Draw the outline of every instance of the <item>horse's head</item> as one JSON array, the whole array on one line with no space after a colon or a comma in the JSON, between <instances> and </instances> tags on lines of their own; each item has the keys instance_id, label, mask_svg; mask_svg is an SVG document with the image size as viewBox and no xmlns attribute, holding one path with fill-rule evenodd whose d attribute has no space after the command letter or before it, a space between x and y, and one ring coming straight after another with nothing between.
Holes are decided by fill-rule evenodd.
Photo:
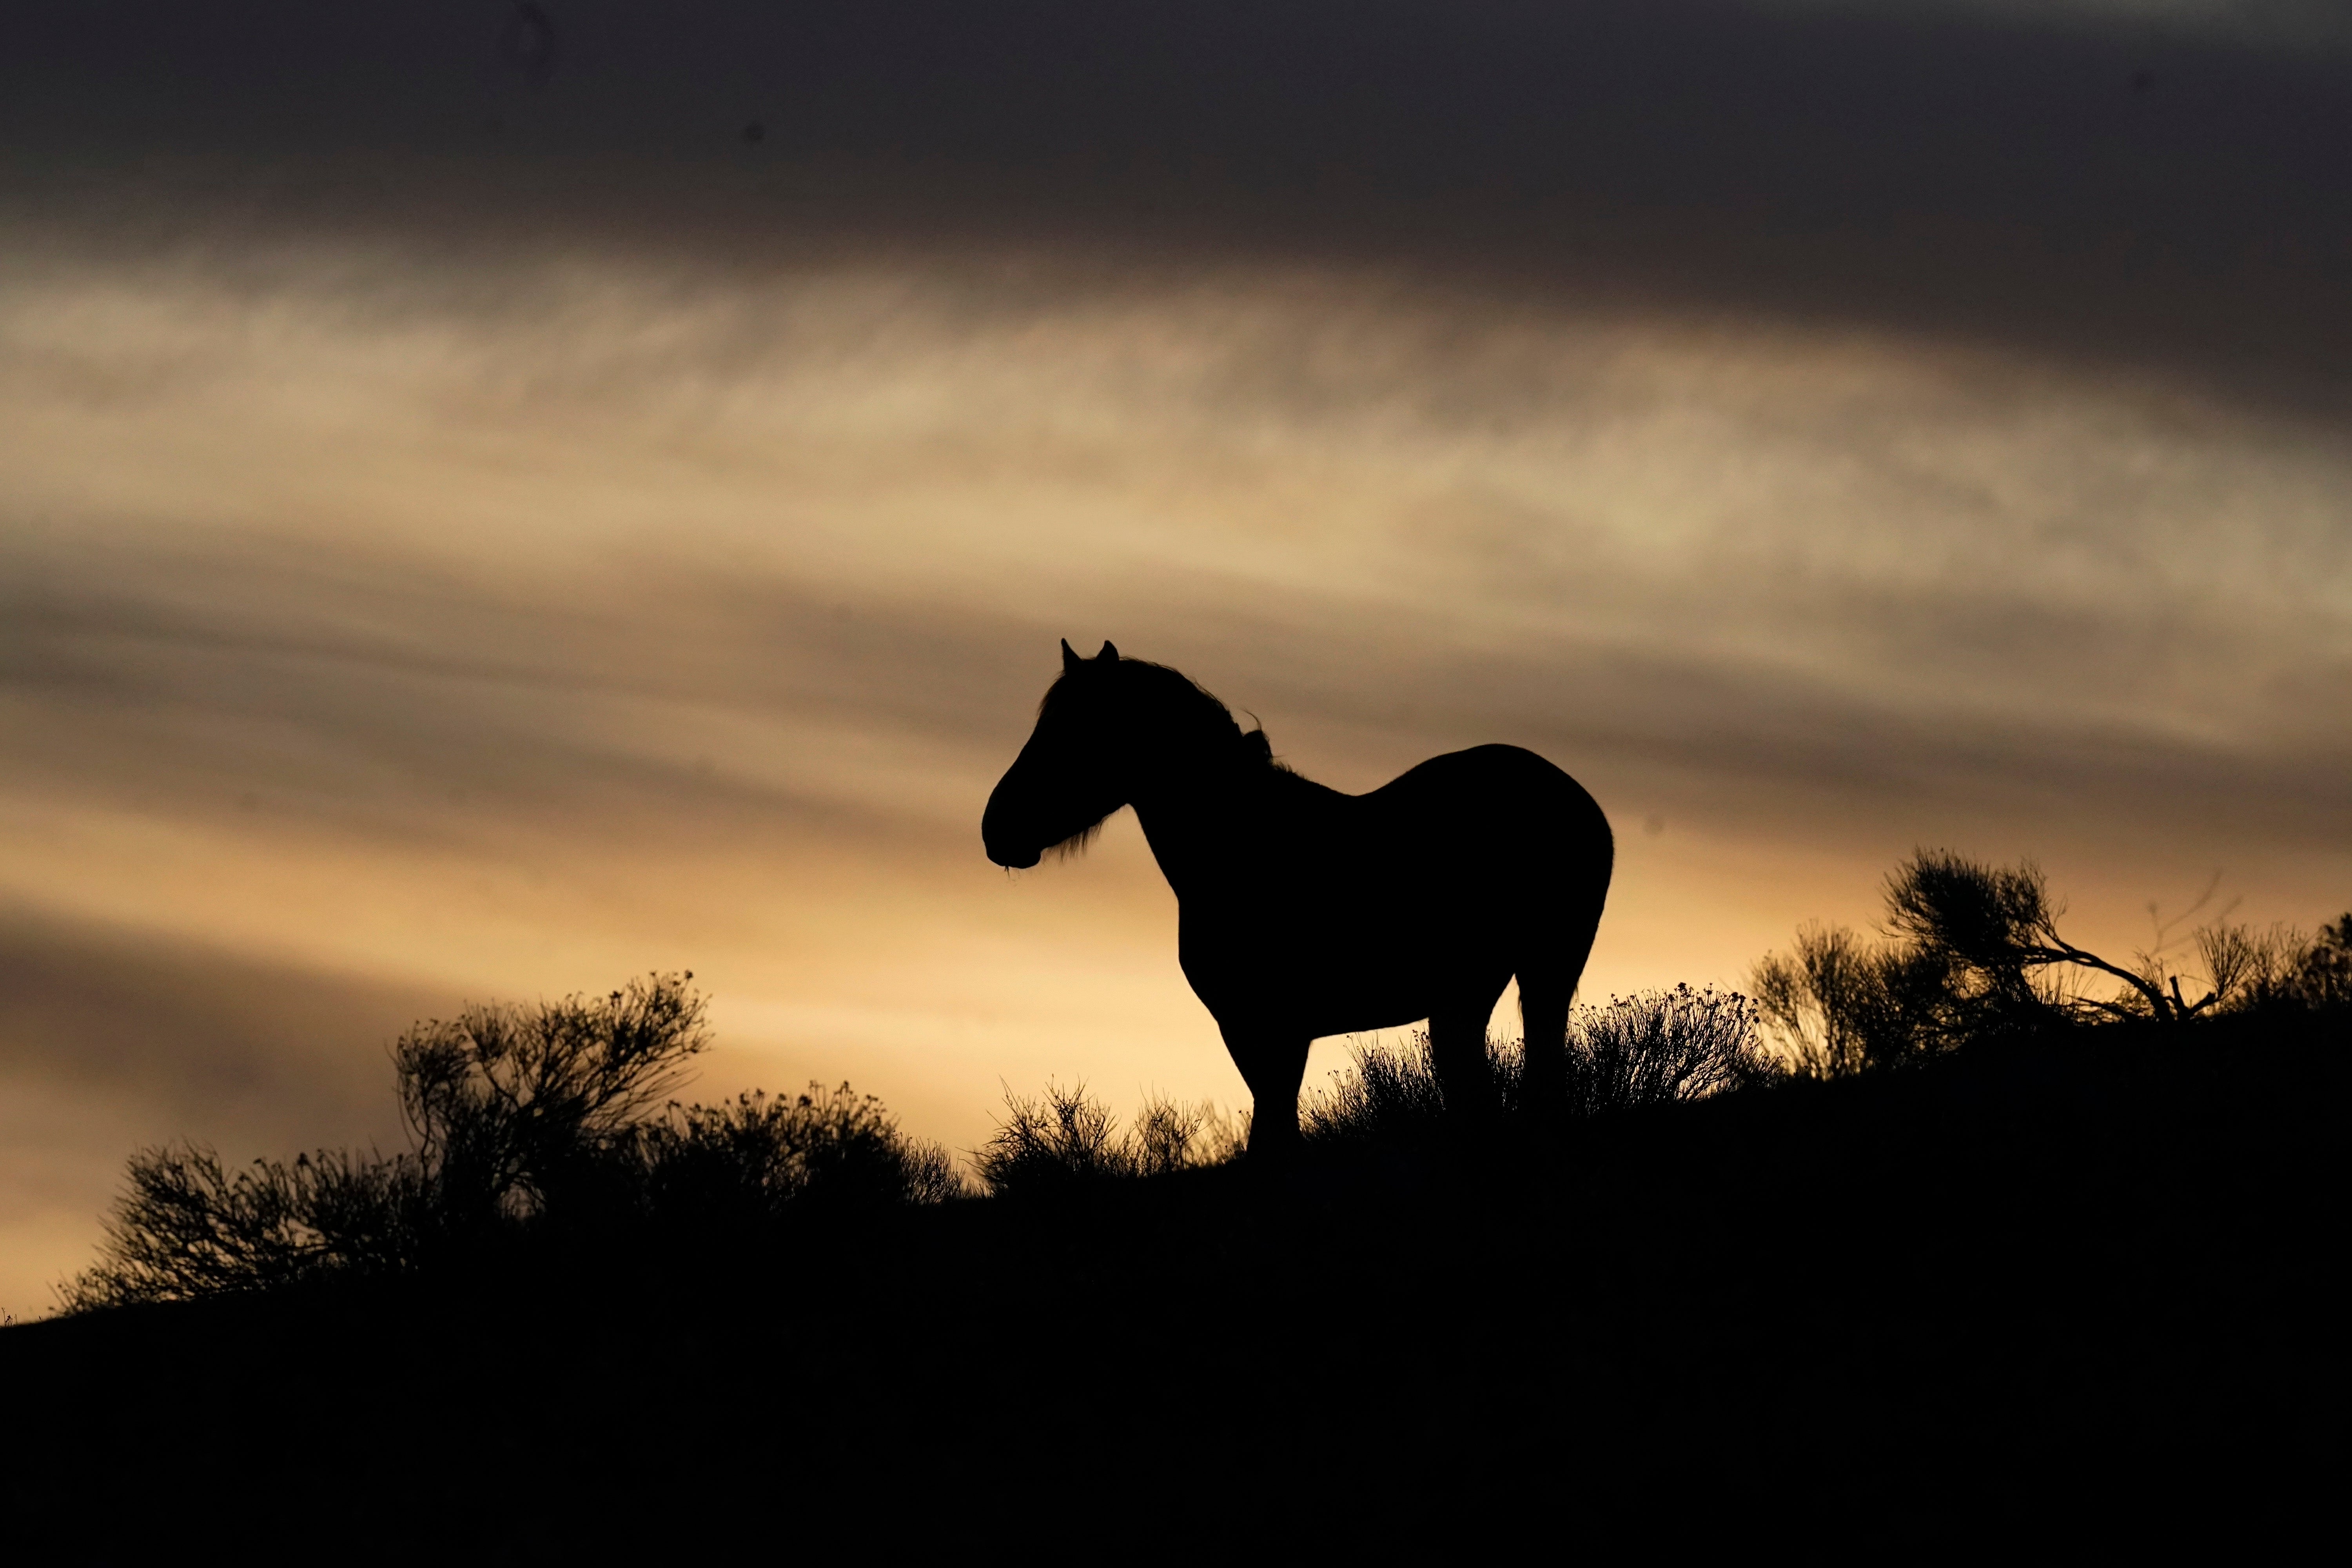
<instances>
[{"instance_id":1,"label":"horse's head","mask_svg":"<svg viewBox=\"0 0 2352 1568\"><path fill-rule=\"evenodd\" d=\"M1117 699L1120 655L1108 640L1095 659L1080 658L1065 640L1061 646L1065 672L1046 694L1033 734L991 795L982 820L983 844L991 861L1020 869L1036 866L1046 850L1081 846L1108 816L1127 804L1122 717Z\"/></svg>"}]
</instances>

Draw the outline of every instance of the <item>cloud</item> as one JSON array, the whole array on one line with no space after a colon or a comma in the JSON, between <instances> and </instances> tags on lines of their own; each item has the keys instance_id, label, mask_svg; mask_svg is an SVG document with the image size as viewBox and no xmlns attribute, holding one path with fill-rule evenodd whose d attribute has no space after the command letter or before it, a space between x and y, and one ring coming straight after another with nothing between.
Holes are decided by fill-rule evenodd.
<instances>
[{"instance_id":1,"label":"cloud","mask_svg":"<svg viewBox=\"0 0 2352 1568\"><path fill-rule=\"evenodd\" d=\"M268 1140L384 1137L396 1134L386 1047L394 1035L434 1005L446 1010L450 998L424 990L273 965L244 953L127 929L59 919L54 912L11 906L0 913L0 1070L19 1087L26 1081L98 1089L155 1123L157 1138L184 1135Z\"/></svg>"},{"instance_id":2,"label":"cloud","mask_svg":"<svg viewBox=\"0 0 2352 1568\"><path fill-rule=\"evenodd\" d=\"M2293 49L2330 50L2352 47L2352 26L2340 9L2322 0L1763 0L1767 6L1800 12L1809 9L1866 15L1874 12L1991 20L2022 29L2098 31L2137 41L2188 39Z\"/></svg>"},{"instance_id":3,"label":"cloud","mask_svg":"<svg viewBox=\"0 0 2352 1568\"><path fill-rule=\"evenodd\" d=\"M1592 983L1732 979L1796 922L1868 919L1877 877L1915 843L2042 858L2074 899L2078 936L2126 946L2219 866L2258 919L2341 913L2351 845L2340 716L2352 696L2352 453L2344 441L2333 222L2310 201L2333 56L2205 41L2020 52L1990 24L1585 7L1574 40L1475 13L1418 54L1375 17L1339 46L1284 11L1264 49L1193 16L1171 58L1062 16L1110 65L1046 74L1022 113L994 120L1020 30L957 68L895 65L862 19L801 39L829 63L750 157L695 52L725 153L677 150L646 127L685 111L620 58L593 6L499 136L455 118L418 129L355 64L320 146L294 134L339 100L289 86L233 126L196 85L161 93L200 156L127 173L119 142L58 134L7 181L14 244L0 268L0 955L26 1257L77 1248L132 1142L187 1131L254 1152L356 1138L388 1112L380 1041L457 998L526 998L691 967L707 979L726 1044L708 1087L814 1077L883 1092L919 1129L969 1146L1003 1080L1235 1098L1172 957L1173 910L1139 836L1117 825L1085 861L1008 879L977 845L980 803L1025 733L1059 638L1174 663L1255 714L1286 759L1343 789L1375 785L1433 752L1492 739L1528 744L1585 778L1617 820L1623 859ZM2161 100L2135 99L2126 61L2153 58Z\"/></svg>"},{"instance_id":4,"label":"cloud","mask_svg":"<svg viewBox=\"0 0 2352 1568\"><path fill-rule=\"evenodd\" d=\"M919 245L1118 243L1132 261L1232 251L1382 261L1686 308L1777 311L1975 337L2231 378L2240 391L2342 405L2347 328L2335 268L2352 233L2340 202L2352 49L2326 6L2292 4L1860 5L1675 0L1543 8L1505 4L1119 8L1081 4L635 7L573 0L556 75L538 89L499 77L495 34L474 7L254 6L199 24L175 6L45 16L11 54L0 121L26 153L5 184L16 202L75 210L145 246L188 199L232 223L404 231L444 251L488 258L536 237L762 265L857 235Z\"/></svg>"},{"instance_id":5,"label":"cloud","mask_svg":"<svg viewBox=\"0 0 2352 1568\"><path fill-rule=\"evenodd\" d=\"M2056 730L2262 756L2331 755L2324 697L2352 661L2342 447L2327 423L2232 403L2203 389L1926 338L1584 309L1447 288L1370 268L1253 267L1138 277L976 252L840 259L745 282L728 272L516 259L467 294L421 257L303 249L226 282L201 265L79 263L17 290L6 310L26 519L10 562L12 690L47 715L17 766L79 791L142 776L115 748L146 745L227 811L257 776L426 836L456 832L450 794L501 787L514 802L604 799L633 812L682 791L712 823L752 812L867 814L874 837L954 816L947 797L859 775L853 788L782 753L759 775L698 776L698 750L661 725L892 731L972 773L1024 706L1023 649L1118 615L1194 647L1310 626L1345 657L1288 647L1271 668L1317 670L1334 712L1370 704L1432 662L1604 668L1640 700L1590 708L1629 733L1725 711L1719 683L1788 688L1856 715ZM138 365L159 341L200 371L148 384ZM73 395L107 374L147 387L135 406Z\"/></svg>"},{"instance_id":6,"label":"cloud","mask_svg":"<svg viewBox=\"0 0 2352 1568\"><path fill-rule=\"evenodd\" d=\"M0 905L0 1132L9 1154L0 1186L0 1305L22 1320L49 1307L49 1286L92 1256L101 1213L132 1150L186 1138L212 1142L232 1161L329 1144L398 1146L401 1138L385 1047L399 1031L426 1012L448 1012L453 997L371 978L316 973L180 938L61 918L55 910Z\"/></svg>"},{"instance_id":7,"label":"cloud","mask_svg":"<svg viewBox=\"0 0 2352 1568\"><path fill-rule=\"evenodd\" d=\"M105 747L149 746L226 813L257 786L423 837L467 833L455 795L652 815L679 798L706 824L798 814L879 838L952 822L957 795L871 773L834 781L786 733L894 732L970 792L1027 701L1023 649L1137 624L1189 650L1255 638L1273 670L1320 670L1315 701L1343 713L1475 660L1576 671L1590 730L1646 734L1722 727L1731 689L1799 690L1874 734L1889 724L2030 726L2252 754L2330 754L2320 692L2352 658L2340 447L2325 423L2244 408L2201 390L1941 341L1596 310L1478 293L1366 268L1251 266L1139 276L983 252L845 258L766 276L511 258L488 280L421 256L310 247L244 256L233 278L200 263L77 261L15 296L16 468L50 521L18 536L11 637L21 700L57 710L17 767L79 745L54 787L98 794L148 773ZM759 773L693 771L729 725L779 738ZM1561 722L1532 677L1498 723ZM73 396L107 375L148 386L136 405ZM159 342L195 370L147 385L139 365ZM1421 710L1498 706L1438 689Z\"/></svg>"}]
</instances>

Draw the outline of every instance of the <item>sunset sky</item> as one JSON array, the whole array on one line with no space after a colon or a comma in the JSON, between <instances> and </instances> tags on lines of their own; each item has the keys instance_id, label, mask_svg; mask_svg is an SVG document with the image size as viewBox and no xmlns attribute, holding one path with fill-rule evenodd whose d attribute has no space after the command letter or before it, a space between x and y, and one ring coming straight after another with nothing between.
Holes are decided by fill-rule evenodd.
<instances>
[{"instance_id":1,"label":"sunset sky","mask_svg":"<svg viewBox=\"0 0 2352 1568\"><path fill-rule=\"evenodd\" d=\"M126 1156L143 1142L205 1138L234 1159L399 1137L384 1046L412 1018L692 968L720 1034L696 1093L851 1080L924 1134L970 1149L1007 1087L1080 1080L1125 1106L1148 1089L1240 1105L1246 1093L1174 963L1174 904L1126 816L1082 858L1008 876L982 858L978 816L1070 641L1173 664L1259 721L1291 766L1349 791L1480 741L1531 746L1581 779L1616 824L1620 865L1585 993L1740 980L1804 921L1872 921L1884 871L1916 845L2043 865L2084 944L2126 954L2214 879L2243 919L2315 923L2352 900L2352 31L2340 6L2157 0L1513 4L544 4L551 41L502 4L190 7L131 1L35 8L0 72L0 1308L26 1317L89 1256Z\"/></svg>"}]
</instances>

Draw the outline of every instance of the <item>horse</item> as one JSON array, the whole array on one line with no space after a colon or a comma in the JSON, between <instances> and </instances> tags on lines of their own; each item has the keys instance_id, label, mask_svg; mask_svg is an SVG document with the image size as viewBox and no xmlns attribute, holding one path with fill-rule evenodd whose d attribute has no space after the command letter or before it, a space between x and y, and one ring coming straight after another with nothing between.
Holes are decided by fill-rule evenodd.
<instances>
[{"instance_id":1,"label":"horse","mask_svg":"<svg viewBox=\"0 0 2352 1568\"><path fill-rule=\"evenodd\" d=\"M1244 732L1223 703L1171 667L1121 657L1111 642L1086 659L1062 641L1063 671L1045 695L1034 731L989 798L981 826L987 858L1007 869L1034 868L1046 854L1080 851L1111 814L1130 804L1180 908L1179 965L1213 1019L1254 1099L1247 1148L1251 1160L1283 1156L1299 1143L1298 1097L1311 1040L1424 1021L1444 1102L1481 1120L1499 1108L1485 1042L1487 1021L1509 981L1517 978L1525 1037L1523 1097L1536 1108L1565 1104L1568 1012L1593 942L1613 867L1613 836L1601 808L1570 775L1531 751L1496 743L1432 757L1372 792L1354 796L1311 781L1276 761L1262 727Z\"/></svg>"}]
</instances>

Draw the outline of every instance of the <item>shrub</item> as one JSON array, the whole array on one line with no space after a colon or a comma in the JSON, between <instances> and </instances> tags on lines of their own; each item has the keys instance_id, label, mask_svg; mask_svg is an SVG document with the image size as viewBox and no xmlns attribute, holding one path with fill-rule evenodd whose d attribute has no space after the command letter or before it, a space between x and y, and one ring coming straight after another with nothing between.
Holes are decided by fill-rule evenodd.
<instances>
[{"instance_id":1,"label":"shrub","mask_svg":"<svg viewBox=\"0 0 2352 1568\"><path fill-rule=\"evenodd\" d=\"M1226 1163L1239 1156L1246 1143L1246 1119L1230 1118L1210 1104L1186 1105L1156 1097L1148 1100L1133 1128L1122 1132L1108 1107L1087 1097L1082 1083L1067 1090L1051 1083L1034 1098L1006 1094L1006 1113L989 1140L973 1156L974 1163L991 1194L1003 1195L1061 1190L1122 1178L1159 1177Z\"/></svg>"},{"instance_id":2,"label":"shrub","mask_svg":"<svg viewBox=\"0 0 2352 1568\"><path fill-rule=\"evenodd\" d=\"M2292 966L2288 989L2294 999L2309 1009L2352 1010L2352 912L2347 912L2332 924L2323 927L2317 937L2305 943Z\"/></svg>"},{"instance_id":3,"label":"shrub","mask_svg":"<svg viewBox=\"0 0 2352 1568\"><path fill-rule=\"evenodd\" d=\"M1409 1144L1428 1138L1444 1125L1445 1110L1428 1033L1416 1030L1400 1046L1350 1042L1351 1067L1334 1073L1331 1087L1301 1097L1301 1131L1310 1144L1374 1146ZM1517 1052L1490 1040L1488 1049L1496 1083L1507 1104L1515 1100L1520 1068Z\"/></svg>"},{"instance_id":4,"label":"shrub","mask_svg":"<svg viewBox=\"0 0 2352 1568\"><path fill-rule=\"evenodd\" d=\"M2220 1010L2226 1013L2326 1012L2352 1009L2352 912L2310 935L2292 927L2274 925L2265 931L2217 923L2200 929L2193 936Z\"/></svg>"},{"instance_id":5,"label":"shrub","mask_svg":"<svg viewBox=\"0 0 2352 1568\"><path fill-rule=\"evenodd\" d=\"M1756 1008L1740 994L1684 985L1579 1009L1571 1018L1568 1039L1570 1106L1573 1115L1594 1116L1703 1098L1773 1079L1780 1070L1759 1045ZM1331 1088L1305 1097L1301 1128L1310 1142L1365 1146L1402 1144L1423 1140L1445 1125L1447 1114L1426 1032L1416 1032L1402 1046L1355 1045L1350 1068L1336 1074ZM1520 1106L1524 1062L1522 1043L1488 1041L1493 1074L1507 1110Z\"/></svg>"},{"instance_id":6,"label":"shrub","mask_svg":"<svg viewBox=\"0 0 2352 1568\"><path fill-rule=\"evenodd\" d=\"M391 1156L326 1151L228 1172L212 1149L192 1143L142 1151L130 1161L129 1187L109 1217L98 1264L59 1289L66 1310L268 1289L325 1273L411 1271L537 1232L611 1230L614 1226L770 1220L800 1207L935 1203L964 1191L945 1150L905 1137L877 1100L842 1089L786 1099L751 1093L720 1107L681 1107L664 1100L709 1043L703 1000L686 987L689 975L655 975L597 999L569 998L531 1007L481 1006L408 1030L392 1050L410 1151Z\"/></svg>"},{"instance_id":7,"label":"shrub","mask_svg":"<svg viewBox=\"0 0 2352 1568\"><path fill-rule=\"evenodd\" d=\"M1755 967L1749 983L1766 1029L1791 1069L1803 1076L1828 1078L1885 1067L1955 1043L1967 1033L1967 1012L1948 954L1904 943L1872 944L1843 927L1800 929L1790 958L1768 953Z\"/></svg>"},{"instance_id":8,"label":"shrub","mask_svg":"<svg viewBox=\"0 0 2352 1568\"><path fill-rule=\"evenodd\" d=\"M1682 984L1670 991L1612 999L1606 1005L1580 1010L1570 1034L1570 1082L1572 1109L1593 1115L1696 1100L1771 1080L1778 1072L1759 1047L1757 1008L1746 996Z\"/></svg>"},{"instance_id":9,"label":"shrub","mask_svg":"<svg viewBox=\"0 0 2352 1568\"><path fill-rule=\"evenodd\" d=\"M1914 1060L1979 1039L2107 1021L2149 1019L2179 1026L2215 1012L2343 1006L2352 998L2352 914L2312 938L2283 926L2262 932L2216 921L2175 939L2176 924L2159 924L2155 945L2126 967L2068 942L2058 930L2063 907L2051 899L2043 874L2029 860L2011 868L1987 867L1944 850L1920 850L1887 879L1885 942L1870 942L1843 928L1804 927L1788 957L1769 953L1756 965L1751 984L1769 1033L1792 1069L1810 1076L1832 1077ZM2186 939L2205 965L2202 977L2175 971L2166 954Z\"/></svg>"},{"instance_id":10,"label":"shrub","mask_svg":"<svg viewBox=\"0 0 2352 1568\"><path fill-rule=\"evenodd\" d=\"M228 1173L212 1149L194 1144L142 1151L129 1162L130 1189L107 1220L100 1263L59 1289L61 1305L67 1311L269 1288L335 1268L396 1268L414 1258L432 1207L415 1159L362 1160L339 1151L320 1151L289 1163L263 1160L246 1170Z\"/></svg>"},{"instance_id":11,"label":"shrub","mask_svg":"<svg viewBox=\"0 0 2352 1568\"><path fill-rule=\"evenodd\" d=\"M688 1060L709 1047L704 1000L686 988L689 975L656 975L592 1002L574 997L532 1006L469 1007L454 1021L424 1023L402 1037L393 1048L402 1112L429 1188L434 1224L451 1239L469 1238L543 1212L559 1200L609 1185L645 1123L688 1075Z\"/></svg>"},{"instance_id":12,"label":"shrub","mask_svg":"<svg viewBox=\"0 0 2352 1568\"><path fill-rule=\"evenodd\" d=\"M1131 1160L1139 1175L1159 1176L1229 1163L1243 1154L1247 1143L1248 1116L1230 1116L1210 1102L1186 1104L1154 1096L1148 1098L1128 1138Z\"/></svg>"},{"instance_id":13,"label":"shrub","mask_svg":"<svg viewBox=\"0 0 2352 1568\"><path fill-rule=\"evenodd\" d=\"M965 1184L943 1146L906 1138L878 1099L856 1095L846 1083L830 1091L812 1083L809 1092L791 1098L751 1091L719 1106L673 1107L665 1119L638 1130L635 1151L649 1210L656 1217L708 1224L776 1218L795 1206L868 1208L940 1202L965 1194Z\"/></svg>"}]
</instances>

